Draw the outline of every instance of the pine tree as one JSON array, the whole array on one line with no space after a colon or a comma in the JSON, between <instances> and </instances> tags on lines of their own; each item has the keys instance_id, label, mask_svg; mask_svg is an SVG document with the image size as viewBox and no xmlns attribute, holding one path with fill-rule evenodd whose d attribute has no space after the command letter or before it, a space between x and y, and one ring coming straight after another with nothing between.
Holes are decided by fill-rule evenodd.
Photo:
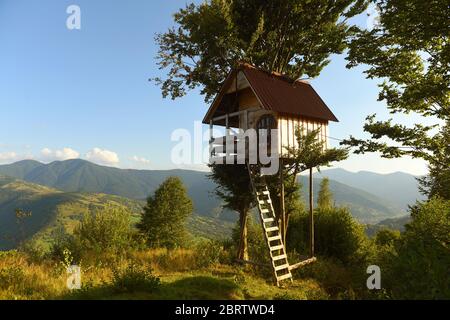
<instances>
[{"instance_id":1,"label":"pine tree","mask_svg":"<svg viewBox=\"0 0 450 320\"><path fill-rule=\"evenodd\" d=\"M192 200L188 197L186 189L179 177L170 177L163 182L155 192L154 196L149 196L138 227L147 239L149 245L153 247L165 247L172 248L182 246L186 238L186 233L185 226L187 217L192 214L193 208Z\"/></svg>"},{"instance_id":2,"label":"pine tree","mask_svg":"<svg viewBox=\"0 0 450 320\"><path fill-rule=\"evenodd\" d=\"M329 184L329 179L327 178L323 178L320 185L320 189L318 195L318 208L321 209L327 209L333 207L333 195L330 189Z\"/></svg>"}]
</instances>

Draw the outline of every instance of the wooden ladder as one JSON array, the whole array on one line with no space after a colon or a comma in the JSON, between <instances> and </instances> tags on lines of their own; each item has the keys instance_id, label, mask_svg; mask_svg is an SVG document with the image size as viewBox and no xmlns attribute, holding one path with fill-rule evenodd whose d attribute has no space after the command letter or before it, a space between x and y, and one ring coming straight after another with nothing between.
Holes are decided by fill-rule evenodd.
<instances>
[{"instance_id":1,"label":"wooden ladder","mask_svg":"<svg viewBox=\"0 0 450 320\"><path fill-rule=\"evenodd\" d=\"M272 264L273 273L276 281L278 287L282 281L287 280L293 281L281 232L276 218L267 184L260 172L260 167L256 165L247 164L252 187L258 207L260 217L269 251Z\"/></svg>"}]
</instances>

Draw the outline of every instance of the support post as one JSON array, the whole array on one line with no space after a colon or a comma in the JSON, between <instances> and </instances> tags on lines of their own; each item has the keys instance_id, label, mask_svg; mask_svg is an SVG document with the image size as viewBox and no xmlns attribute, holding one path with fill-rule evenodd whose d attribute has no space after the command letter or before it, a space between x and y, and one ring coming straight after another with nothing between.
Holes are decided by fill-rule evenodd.
<instances>
[{"instance_id":1,"label":"support post","mask_svg":"<svg viewBox=\"0 0 450 320\"><path fill-rule=\"evenodd\" d=\"M286 248L286 229L287 225L286 224L285 203L285 197L284 182L283 161L284 160L280 159L280 168L279 166L280 174L280 204L281 224L281 231L283 243Z\"/></svg>"},{"instance_id":2,"label":"support post","mask_svg":"<svg viewBox=\"0 0 450 320\"><path fill-rule=\"evenodd\" d=\"M210 140L209 143L210 141L209 149L210 157L214 156L213 153L213 120L210 120L209 125Z\"/></svg>"},{"instance_id":3,"label":"support post","mask_svg":"<svg viewBox=\"0 0 450 320\"><path fill-rule=\"evenodd\" d=\"M314 257L314 218L313 197L313 168L309 168L309 201L310 221L310 258Z\"/></svg>"}]
</instances>

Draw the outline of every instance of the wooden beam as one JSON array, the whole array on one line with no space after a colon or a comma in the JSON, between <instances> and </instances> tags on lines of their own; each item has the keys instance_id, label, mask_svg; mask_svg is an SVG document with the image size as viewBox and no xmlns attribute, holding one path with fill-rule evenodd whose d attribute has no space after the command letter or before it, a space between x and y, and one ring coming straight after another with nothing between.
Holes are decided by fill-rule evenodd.
<instances>
[{"instance_id":1,"label":"wooden beam","mask_svg":"<svg viewBox=\"0 0 450 320\"><path fill-rule=\"evenodd\" d=\"M213 120L210 120L209 125L210 136L209 147L209 153L210 157L214 156L213 151L213 143L214 139L213 134Z\"/></svg>"},{"instance_id":2,"label":"wooden beam","mask_svg":"<svg viewBox=\"0 0 450 320\"><path fill-rule=\"evenodd\" d=\"M235 112L220 116L216 117L212 119L214 122L226 119L228 115L228 117L235 117L246 112L252 112L257 111L262 109L260 108L250 108L252 109L248 109Z\"/></svg>"},{"instance_id":3,"label":"wooden beam","mask_svg":"<svg viewBox=\"0 0 450 320\"><path fill-rule=\"evenodd\" d=\"M317 261L317 259L316 257L312 257L312 258L307 259L292 265L290 265L289 270L294 270L304 266L312 263Z\"/></svg>"},{"instance_id":4,"label":"wooden beam","mask_svg":"<svg viewBox=\"0 0 450 320\"><path fill-rule=\"evenodd\" d=\"M309 201L310 221L310 258L314 257L314 218L313 197L313 168L310 168L309 173Z\"/></svg>"},{"instance_id":5,"label":"wooden beam","mask_svg":"<svg viewBox=\"0 0 450 320\"><path fill-rule=\"evenodd\" d=\"M284 182L283 161L284 160L280 159L279 169L280 171L280 200L281 228L280 228L282 235L282 240L285 247L286 249L286 229L287 225L286 223L285 202L285 195Z\"/></svg>"}]
</instances>

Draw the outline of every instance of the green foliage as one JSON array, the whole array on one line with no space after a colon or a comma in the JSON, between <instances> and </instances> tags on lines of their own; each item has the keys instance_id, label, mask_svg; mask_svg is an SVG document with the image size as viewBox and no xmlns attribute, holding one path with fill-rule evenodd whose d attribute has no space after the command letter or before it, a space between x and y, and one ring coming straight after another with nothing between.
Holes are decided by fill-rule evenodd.
<instances>
[{"instance_id":1,"label":"green foliage","mask_svg":"<svg viewBox=\"0 0 450 320\"><path fill-rule=\"evenodd\" d=\"M302 185L301 181L297 180L297 177L290 172L289 166L281 166L281 170L283 170L283 176L285 208L285 212L287 217L296 212L301 211L305 209L304 201L302 195ZM272 176L266 176L266 181L268 185L269 190L271 194L271 198L275 212L277 217L281 217L280 206L281 206L280 201L281 188L280 183L280 175L274 175Z\"/></svg>"},{"instance_id":2,"label":"green foliage","mask_svg":"<svg viewBox=\"0 0 450 320\"><path fill-rule=\"evenodd\" d=\"M239 214L247 213L254 203L254 196L251 191L250 186L250 179L246 165L211 164L210 166L211 170L210 179L217 183L214 193L224 201L223 207L241 213Z\"/></svg>"},{"instance_id":3,"label":"green foliage","mask_svg":"<svg viewBox=\"0 0 450 320\"><path fill-rule=\"evenodd\" d=\"M260 263L268 263L269 261L267 244L264 238L263 230L258 217L258 220L254 219L253 215L251 215L248 220L247 229L248 233L247 234L248 243L249 259L252 261ZM237 247L239 243L239 235L240 228L238 223L233 230L232 237L233 244Z\"/></svg>"},{"instance_id":4,"label":"green foliage","mask_svg":"<svg viewBox=\"0 0 450 320\"><path fill-rule=\"evenodd\" d=\"M136 234L131 223L131 214L126 208L107 206L104 208L96 209L93 214L85 214L79 224L75 228L72 235L63 231L56 235L50 251L51 257L57 260L69 263L80 263L83 257L92 253L94 254L109 253L116 255L125 253L127 249L137 247L138 243ZM69 256L71 260L67 262Z\"/></svg>"},{"instance_id":5,"label":"green foliage","mask_svg":"<svg viewBox=\"0 0 450 320\"><path fill-rule=\"evenodd\" d=\"M186 237L186 231L185 227L187 218L192 214L193 210L192 200L188 196L185 187L179 177L170 177L162 183L153 196L148 197L147 202L138 227L147 239L150 246L155 247L163 247L172 248L184 245Z\"/></svg>"},{"instance_id":6,"label":"green foliage","mask_svg":"<svg viewBox=\"0 0 450 320\"><path fill-rule=\"evenodd\" d=\"M352 263L358 263L366 258L369 244L364 232L363 226L356 222L346 208L327 208L325 209L319 209L315 210L315 250L317 255L335 258L347 264ZM306 213L299 213L292 217L289 226L287 241L288 248L299 253L308 252L309 240L309 215Z\"/></svg>"},{"instance_id":7,"label":"green foliage","mask_svg":"<svg viewBox=\"0 0 450 320\"><path fill-rule=\"evenodd\" d=\"M333 205L333 195L330 190L329 182L329 178L323 178L320 185L320 189L318 195L318 201L317 199L318 208L323 209L327 209L332 207Z\"/></svg>"},{"instance_id":8,"label":"green foliage","mask_svg":"<svg viewBox=\"0 0 450 320\"><path fill-rule=\"evenodd\" d=\"M448 276L450 271L450 253L449 249L450 243L450 201L434 198L427 202L417 204L412 210L412 221L406 226L406 230L395 244L394 250L386 251L381 257L380 267L384 270L383 280L393 299L448 299L450 295L450 280Z\"/></svg>"},{"instance_id":9,"label":"green foliage","mask_svg":"<svg viewBox=\"0 0 450 320\"><path fill-rule=\"evenodd\" d=\"M315 77L329 62L328 58L332 54L341 53L346 47L345 40L352 31L346 20L365 10L367 0L346 0L338 1L318 0L314 1L302 0L279 0L273 1L251 0L235 0L231 1L209 0L197 5L190 4L173 15L176 26L161 34L157 34L156 40L160 48L157 58L161 69L168 68L167 79L155 78L156 82L160 85L164 97L169 96L173 99L185 95L187 90L202 86L202 92L209 101L216 94L230 69L239 61L245 61L267 70L282 73L294 79L304 76Z\"/></svg>"},{"instance_id":10,"label":"green foliage","mask_svg":"<svg viewBox=\"0 0 450 320\"><path fill-rule=\"evenodd\" d=\"M249 211L255 200L250 185L250 179L247 167L244 165L210 164L211 172L209 178L217 184L217 186L214 193L224 201L223 207L233 210L239 213L239 238L238 245L236 246L239 259L248 259L248 255L247 224Z\"/></svg>"},{"instance_id":11,"label":"green foliage","mask_svg":"<svg viewBox=\"0 0 450 320\"><path fill-rule=\"evenodd\" d=\"M25 276L24 272L22 268L18 266L11 266L6 268L0 269L0 288L3 289L8 289L8 288L17 286L20 283L24 281L25 277Z\"/></svg>"},{"instance_id":12,"label":"green foliage","mask_svg":"<svg viewBox=\"0 0 450 320\"><path fill-rule=\"evenodd\" d=\"M86 214L78 227L75 228L74 233L75 241L79 243L80 247L84 250L99 252L110 251L121 251L132 246L134 237L134 232L131 223L131 213L127 210L123 208L111 207L105 207L107 208L97 210L94 214Z\"/></svg>"},{"instance_id":13,"label":"green foliage","mask_svg":"<svg viewBox=\"0 0 450 320\"><path fill-rule=\"evenodd\" d=\"M385 101L390 113L408 115L412 112L435 121L435 125L426 126L420 122L411 127L386 121L375 121L375 115L368 116L364 130L371 135L371 139L363 140L352 137L342 143L357 148L355 153L379 152L386 158L400 157L405 155L426 160L430 167L430 178L423 183L424 192L430 196L438 195L449 200L450 154L449 132L450 120L450 54L448 1L443 0L433 1L411 0L374 0L380 14L380 23L372 30L359 30L349 45L348 67L354 67L358 65L368 65L366 72L368 79L376 78L383 79L379 96L379 101Z\"/></svg>"},{"instance_id":14,"label":"green foliage","mask_svg":"<svg viewBox=\"0 0 450 320\"><path fill-rule=\"evenodd\" d=\"M196 267L201 268L206 268L217 264L223 259L224 255L224 251L223 246L220 242L212 240L206 239L198 242L194 247Z\"/></svg>"},{"instance_id":15,"label":"green foliage","mask_svg":"<svg viewBox=\"0 0 450 320\"><path fill-rule=\"evenodd\" d=\"M289 157L290 170L294 172L295 175L311 168L319 168L322 166L329 166L331 162L340 161L345 160L348 156L348 149L342 148L325 148L325 141L320 139L319 138L320 128L315 130L307 131L301 127L295 127L295 134L297 142L297 145L292 147L286 147Z\"/></svg>"},{"instance_id":16,"label":"green foliage","mask_svg":"<svg viewBox=\"0 0 450 320\"><path fill-rule=\"evenodd\" d=\"M375 239L375 244L379 246L386 246L393 245L400 239L401 235L400 231L396 230L392 230L387 228L384 228L376 232Z\"/></svg>"},{"instance_id":17,"label":"green foliage","mask_svg":"<svg viewBox=\"0 0 450 320\"><path fill-rule=\"evenodd\" d=\"M140 265L136 264L129 264L125 269L121 270L113 270L113 276L111 285L114 292L119 293L130 293L142 291L147 292L153 292L159 288L160 284L160 278L156 277L152 272L151 268L146 268Z\"/></svg>"}]
</instances>

